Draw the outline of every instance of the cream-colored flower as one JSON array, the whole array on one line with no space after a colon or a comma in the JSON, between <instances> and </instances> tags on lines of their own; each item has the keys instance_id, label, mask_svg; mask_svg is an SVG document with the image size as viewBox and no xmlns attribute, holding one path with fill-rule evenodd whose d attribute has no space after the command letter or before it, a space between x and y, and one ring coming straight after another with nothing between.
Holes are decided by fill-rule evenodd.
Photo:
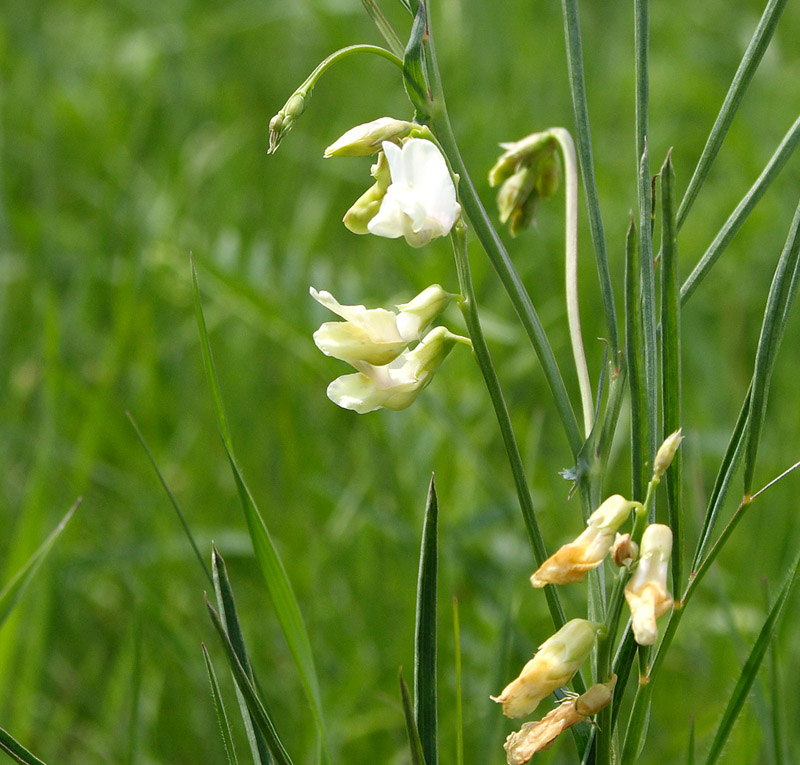
<instances>
[{"instance_id":1,"label":"cream-colored flower","mask_svg":"<svg viewBox=\"0 0 800 765\"><path fill-rule=\"evenodd\" d=\"M534 711L542 699L558 688L567 684L589 655L596 635L601 625L582 619L572 619L540 646L538 651L530 661L524 666L520 675L505 688L499 696L489 698L502 704L504 714L511 718L522 717Z\"/></svg>"},{"instance_id":2,"label":"cream-colored flower","mask_svg":"<svg viewBox=\"0 0 800 765\"><path fill-rule=\"evenodd\" d=\"M507 755L508 765L523 765L531 760L535 753L548 749L563 731L600 711L610 703L617 677L613 674L609 683L592 685L583 695L566 699L539 721L525 723L518 732L514 732L509 735L504 745Z\"/></svg>"},{"instance_id":3,"label":"cream-colored flower","mask_svg":"<svg viewBox=\"0 0 800 765\"><path fill-rule=\"evenodd\" d=\"M638 565L633 576L626 586L624 594L630 608L634 638L639 645L653 645L658 635L656 620L673 606L673 599L667 590L666 578L672 547L672 531L668 526L660 524L651 524L644 531L641 542L641 552Z\"/></svg>"},{"instance_id":4,"label":"cream-colored flower","mask_svg":"<svg viewBox=\"0 0 800 765\"><path fill-rule=\"evenodd\" d=\"M419 394L431 381L435 372L457 341L471 345L469 339L454 334L440 326L432 329L413 350L403 352L391 363L380 367L366 363L353 363L360 372L336 378L328 387L327 396L338 405L362 414L382 408L400 410L410 406Z\"/></svg>"},{"instance_id":5,"label":"cream-colored flower","mask_svg":"<svg viewBox=\"0 0 800 765\"><path fill-rule=\"evenodd\" d=\"M683 438L682 429L678 429L669 435L658 449L654 462L653 475L653 480L658 480L664 474L671 464Z\"/></svg>"},{"instance_id":6,"label":"cream-colored flower","mask_svg":"<svg viewBox=\"0 0 800 765\"><path fill-rule=\"evenodd\" d=\"M376 235L389 238L404 237L412 247L421 247L433 239L448 234L460 215L461 209L456 199L456 190L447 164L439 149L433 142L420 138L410 138L399 147L389 142L383 142L382 147L390 168L391 182L382 198L378 212L367 224L368 231Z\"/></svg>"},{"instance_id":7,"label":"cream-colored flower","mask_svg":"<svg viewBox=\"0 0 800 765\"><path fill-rule=\"evenodd\" d=\"M531 577L531 584L538 589L548 584L565 584L582 581L586 572L599 566L608 553L617 530L628 519L630 512L639 503L629 501L620 495L613 495L602 503L587 521L587 527L574 541L563 546L554 554L547 559Z\"/></svg>"},{"instance_id":8,"label":"cream-colored flower","mask_svg":"<svg viewBox=\"0 0 800 765\"><path fill-rule=\"evenodd\" d=\"M355 365L360 362L376 365L387 364L395 359L413 342L419 340L422 333L447 306L453 296L438 285L431 285L408 303L399 306L399 314L382 308L368 309L364 305L343 306L327 291L318 291L311 287L309 292L313 298L330 310L343 318L345 322L325 322L314 334L314 340L319 349L326 354Z\"/></svg>"},{"instance_id":9,"label":"cream-colored flower","mask_svg":"<svg viewBox=\"0 0 800 765\"><path fill-rule=\"evenodd\" d=\"M385 141L396 142L409 135L410 131L418 126L413 123L388 117L382 117L365 124L359 125L347 131L324 151L324 157L340 156L347 157L367 156L378 152L381 148L381 144Z\"/></svg>"}]
</instances>

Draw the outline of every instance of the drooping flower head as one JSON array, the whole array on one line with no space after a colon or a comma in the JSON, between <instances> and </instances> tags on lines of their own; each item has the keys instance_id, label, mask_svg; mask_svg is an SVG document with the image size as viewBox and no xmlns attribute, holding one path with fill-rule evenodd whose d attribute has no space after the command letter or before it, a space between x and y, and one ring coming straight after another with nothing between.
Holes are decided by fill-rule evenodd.
<instances>
[{"instance_id":1,"label":"drooping flower head","mask_svg":"<svg viewBox=\"0 0 800 765\"><path fill-rule=\"evenodd\" d=\"M593 645L595 637L602 625L582 619L572 619L540 646L539 650L529 662L524 666L520 675L506 687L498 697L490 697L495 701L502 704L504 714L509 717L522 717L534 711L542 699L558 688L568 683L589 655Z\"/></svg>"},{"instance_id":2,"label":"drooping flower head","mask_svg":"<svg viewBox=\"0 0 800 765\"><path fill-rule=\"evenodd\" d=\"M658 635L656 620L673 606L673 600L667 589L666 581L669 561L672 549L672 531L668 526L661 524L651 524L644 531L641 542L641 552L638 566L633 576L626 586L624 594L630 608L634 638L639 645L653 645Z\"/></svg>"}]
</instances>

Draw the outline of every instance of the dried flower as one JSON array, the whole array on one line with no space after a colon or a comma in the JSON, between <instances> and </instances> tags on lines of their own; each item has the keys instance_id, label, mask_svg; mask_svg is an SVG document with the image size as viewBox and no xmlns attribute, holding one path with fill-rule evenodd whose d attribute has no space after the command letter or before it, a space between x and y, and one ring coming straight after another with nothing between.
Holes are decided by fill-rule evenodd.
<instances>
[{"instance_id":1,"label":"dried flower","mask_svg":"<svg viewBox=\"0 0 800 765\"><path fill-rule=\"evenodd\" d=\"M599 566L609 551L617 530L628 518L631 510L639 504L627 500L620 495L612 495L589 517L586 528L574 541L563 546L553 555L549 557L531 577L531 584L538 589L548 584L565 584L582 581L586 572Z\"/></svg>"},{"instance_id":2,"label":"dried flower","mask_svg":"<svg viewBox=\"0 0 800 765\"><path fill-rule=\"evenodd\" d=\"M468 338L455 335L440 325L429 332L413 350L403 352L390 364L379 366L357 362L353 364L360 372L339 377L328 386L327 395L335 403L343 408L350 409L362 414L382 408L400 410L410 406L422 390L430 383L435 372L456 342L471 344Z\"/></svg>"},{"instance_id":3,"label":"dried flower","mask_svg":"<svg viewBox=\"0 0 800 765\"><path fill-rule=\"evenodd\" d=\"M508 765L523 765L531 760L535 753L548 749L563 731L600 711L610 703L618 676L612 675L610 681L604 684L599 683L592 686L582 695L566 699L541 720L524 724L520 730L509 735L504 745L507 755Z\"/></svg>"},{"instance_id":4,"label":"dried flower","mask_svg":"<svg viewBox=\"0 0 800 765\"><path fill-rule=\"evenodd\" d=\"M327 291L318 292L311 286L310 293L314 299L343 318L345 322L325 322L314 334L315 343L323 353L353 364L364 362L374 365L383 365L395 360L411 343L420 339L421 334L446 307L453 296L438 285L433 285L427 288L410 302L399 306L400 312L396 313L381 308L369 309L362 305L343 306Z\"/></svg>"},{"instance_id":5,"label":"dried flower","mask_svg":"<svg viewBox=\"0 0 800 765\"><path fill-rule=\"evenodd\" d=\"M613 561L616 566L629 569L638 557L639 553L639 546L632 540L631 535L627 533L623 535L617 533L613 542L610 553Z\"/></svg>"},{"instance_id":6,"label":"dried flower","mask_svg":"<svg viewBox=\"0 0 800 765\"><path fill-rule=\"evenodd\" d=\"M572 619L540 646L538 651L534 656L523 668L519 676L507 686L498 697L490 697L495 701L502 704L504 714L509 717L522 717L534 711L542 699L558 688L569 682L588 656L592 648L595 637L602 625L582 619Z\"/></svg>"},{"instance_id":7,"label":"dried flower","mask_svg":"<svg viewBox=\"0 0 800 765\"><path fill-rule=\"evenodd\" d=\"M666 579L672 547L672 531L668 526L660 524L651 524L644 531L641 542L641 553L637 569L625 588L625 597L631 610L632 626L636 642L640 645L653 645L658 637L656 619L672 607L673 599L667 590Z\"/></svg>"}]
</instances>

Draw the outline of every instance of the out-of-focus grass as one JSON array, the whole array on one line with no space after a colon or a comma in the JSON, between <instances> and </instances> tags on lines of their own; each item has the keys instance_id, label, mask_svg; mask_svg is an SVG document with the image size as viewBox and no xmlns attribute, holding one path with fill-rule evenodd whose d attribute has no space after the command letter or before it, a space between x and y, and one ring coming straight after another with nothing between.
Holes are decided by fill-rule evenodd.
<instances>
[{"instance_id":1,"label":"out-of-focus grass","mask_svg":"<svg viewBox=\"0 0 800 765\"><path fill-rule=\"evenodd\" d=\"M406 762L397 666L412 666L416 558L429 473L435 469L441 509L441 596L459 595L467 749L477 761L501 762L504 724L489 700L547 634L545 609L526 584L531 564L490 404L468 354L456 350L428 390L408 412L357 416L326 401L324 386L345 367L315 351L309 335L326 316L307 295L309 283L346 301L389 305L436 281L453 290L456 282L446 242L412 252L403 243L351 236L338 221L368 181L368 160L321 160L322 149L351 125L386 114L410 118L396 71L387 62L353 59L325 75L300 122L274 157L266 157L266 122L317 62L338 46L379 40L356 0L110 3L6 0L0 19L0 448L5 468L0 508L0 582L20 566L79 493L84 505L0 636L0 723L48 763L205 762L223 760L199 642L215 643L202 601L204 579L123 412L132 411L208 555L212 538L226 557L252 659L279 727L298 762L312 761L313 724L255 567L210 405L193 314L188 254L195 254L221 383L239 459L289 570L315 648L330 731L342 762ZM496 143L571 120L558 3L443 1L434 3L435 29L454 128L486 202L493 202L483 176L497 154ZM794 157L683 314L687 500L698 520L750 375L766 292L800 188L800 158ZM673 761L685 752L691 714L702 748L759 626L762 575L776 582L799 544L796 475L772 490L754 508L684 621L654 706L647 760ZM654 168L673 144L679 191L684 188L762 5L680 1L653 5L651 155ZM685 277L797 115L800 12L791 4L679 242ZM620 293L624 232L635 198L631 11L616 0L582 7L590 110L600 191L616 290ZM580 527L580 512L557 474L569 457L541 377L506 300L476 247L474 269L490 342L511 403L545 537L556 546ZM559 260L562 217L560 197L540 209L537 229L509 244L573 389ZM798 320L792 316L777 369L757 475L762 484L799 457ZM584 334L595 371L603 354L601 315L587 235L583 238L581 281ZM454 747L449 615L443 608L441 672L443 761ZM749 707L730 745L728 761L755 762L765 748L757 707ZM797 675L798 620L788 619L780 637L785 683ZM609 480L608 491L627 491L624 449ZM784 692L787 720L800 711L796 697ZM579 594L564 595L572 616L583 610ZM391 20L406 25L404 12L386 3Z\"/></svg>"}]
</instances>

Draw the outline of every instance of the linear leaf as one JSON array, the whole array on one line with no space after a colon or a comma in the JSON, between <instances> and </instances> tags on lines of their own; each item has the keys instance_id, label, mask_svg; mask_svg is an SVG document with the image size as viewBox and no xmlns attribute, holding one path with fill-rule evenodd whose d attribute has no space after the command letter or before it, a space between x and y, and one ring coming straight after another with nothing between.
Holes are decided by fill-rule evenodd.
<instances>
[{"instance_id":1,"label":"linear leaf","mask_svg":"<svg viewBox=\"0 0 800 765\"><path fill-rule=\"evenodd\" d=\"M403 678L401 668L399 674L399 681L405 720L411 755L412 765L426 765L425 757L423 751L419 732L415 720L414 712L409 690Z\"/></svg>"},{"instance_id":2,"label":"linear leaf","mask_svg":"<svg viewBox=\"0 0 800 765\"><path fill-rule=\"evenodd\" d=\"M438 762L437 747L437 625L438 541L438 504L433 475L429 487L422 535L416 605L414 696L415 718L427 765L434 765Z\"/></svg>"},{"instance_id":3,"label":"linear leaf","mask_svg":"<svg viewBox=\"0 0 800 765\"><path fill-rule=\"evenodd\" d=\"M219 429L224 443L256 558L282 630L300 677L301 684L309 701L326 756L331 759L330 749L323 717L319 685L310 642L295 595L284 566L261 514L246 484L236 461L218 382L201 302L196 270L192 260L192 271L195 305L206 376L210 387Z\"/></svg>"},{"instance_id":4,"label":"linear leaf","mask_svg":"<svg viewBox=\"0 0 800 765\"><path fill-rule=\"evenodd\" d=\"M795 560L770 612L747 659L729 700L711 745L706 761L706 765L712 765L720 756L736 720L745 702L780 620L786 602L800 570L800 554Z\"/></svg>"},{"instance_id":5,"label":"linear leaf","mask_svg":"<svg viewBox=\"0 0 800 765\"><path fill-rule=\"evenodd\" d=\"M744 494L748 495L752 487L756 459L766 407L772 371L785 327L788 314L797 286L798 278L798 257L800 253L800 204L798 204L785 245L780 257L769 292L756 355L752 385L750 414L747 429L744 459Z\"/></svg>"},{"instance_id":6,"label":"linear leaf","mask_svg":"<svg viewBox=\"0 0 800 765\"><path fill-rule=\"evenodd\" d=\"M224 705L216 675L213 665L205 645L201 644L203 654L209 679L213 699L217 715L218 722L227 758L229 765L238 765L238 759L236 755L235 748L227 715Z\"/></svg>"},{"instance_id":7,"label":"linear leaf","mask_svg":"<svg viewBox=\"0 0 800 765\"><path fill-rule=\"evenodd\" d=\"M677 217L678 228L682 227L684 221L695 200L700 189L721 146L740 103L772 37L787 0L769 0L755 31L744 54L713 126L680 206Z\"/></svg>"},{"instance_id":8,"label":"linear leaf","mask_svg":"<svg viewBox=\"0 0 800 765\"><path fill-rule=\"evenodd\" d=\"M183 529L198 561L209 582L212 583L212 577L195 540L184 514L160 469L147 443L136 422L130 412L125 412L151 464L177 515Z\"/></svg>"},{"instance_id":9,"label":"linear leaf","mask_svg":"<svg viewBox=\"0 0 800 765\"><path fill-rule=\"evenodd\" d=\"M675 221L675 177L670 151L660 173L662 226L661 263L661 366L663 438L678 430L682 424L681 342L677 236ZM665 475L669 524L673 532L672 571L673 592L679 592L682 577L683 547L681 474L683 450L679 449Z\"/></svg>"},{"instance_id":10,"label":"linear leaf","mask_svg":"<svg viewBox=\"0 0 800 765\"><path fill-rule=\"evenodd\" d=\"M45 763L26 749L6 731L0 727L0 750L9 755L10 757L23 765L45 765Z\"/></svg>"},{"instance_id":11,"label":"linear leaf","mask_svg":"<svg viewBox=\"0 0 800 765\"><path fill-rule=\"evenodd\" d=\"M80 497L45 540L0 592L0 629L8 617L37 571L70 520L81 502Z\"/></svg>"},{"instance_id":12,"label":"linear leaf","mask_svg":"<svg viewBox=\"0 0 800 765\"><path fill-rule=\"evenodd\" d=\"M362 4L378 30L393 53L398 56L403 56L403 46L401 40L388 21L374 0L362 0Z\"/></svg>"},{"instance_id":13,"label":"linear leaf","mask_svg":"<svg viewBox=\"0 0 800 765\"><path fill-rule=\"evenodd\" d=\"M259 729L264 736L277 765L292 765L292 761L285 748L269 715L241 663L238 658L219 615L210 603L206 596L206 605L213 623L221 639L230 666L237 684L246 700L248 707Z\"/></svg>"},{"instance_id":14,"label":"linear leaf","mask_svg":"<svg viewBox=\"0 0 800 765\"><path fill-rule=\"evenodd\" d=\"M464 765L463 719L462 682L462 672L459 615L458 600L454 596L453 601L454 656L456 704L456 765Z\"/></svg>"},{"instance_id":15,"label":"linear leaf","mask_svg":"<svg viewBox=\"0 0 800 765\"><path fill-rule=\"evenodd\" d=\"M215 547L212 547L212 556L213 581L221 620L237 656L250 681L254 683L254 676L249 660L232 590L223 558L219 554ZM249 745L255 765L269 765L271 758L266 743L248 709L245 699L236 685L237 698Z\"/></svg>"}]
</instances>

